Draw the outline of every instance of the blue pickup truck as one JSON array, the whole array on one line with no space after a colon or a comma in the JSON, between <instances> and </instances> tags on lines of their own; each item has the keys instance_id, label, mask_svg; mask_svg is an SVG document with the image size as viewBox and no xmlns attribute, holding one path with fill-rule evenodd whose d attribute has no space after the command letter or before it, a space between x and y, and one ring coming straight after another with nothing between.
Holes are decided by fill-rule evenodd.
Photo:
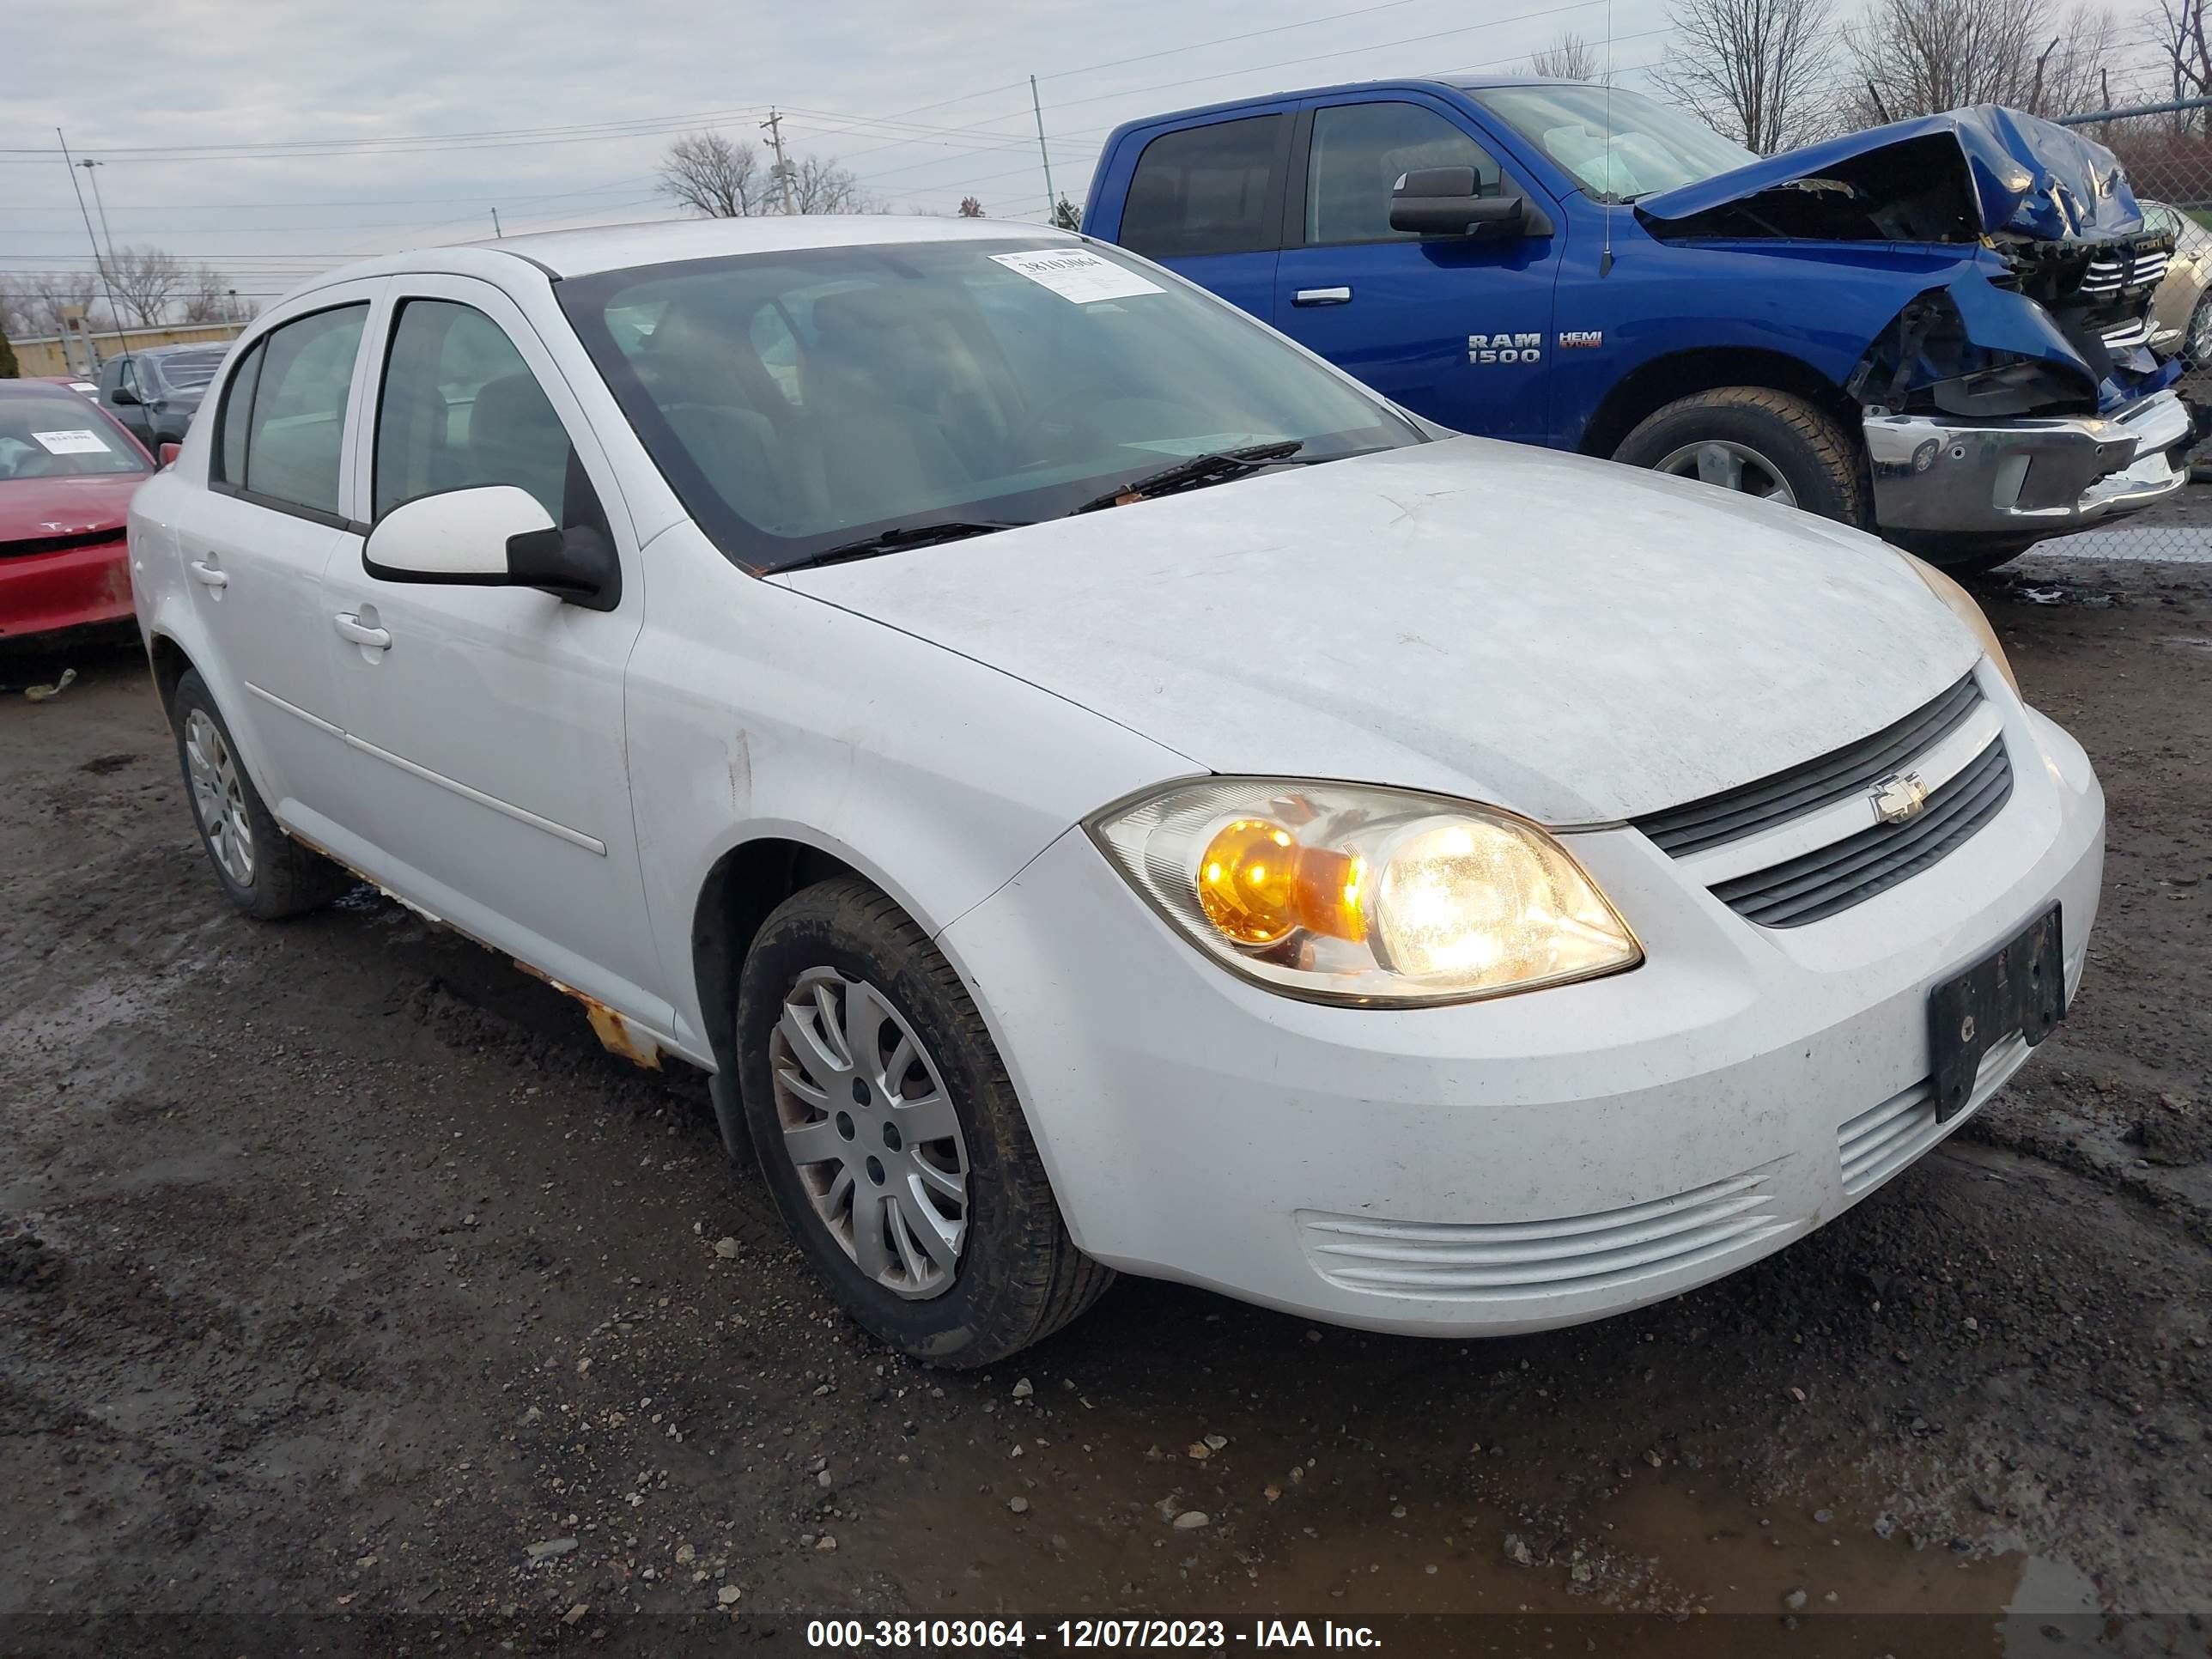
<instances>
[{"instance_id":1,"label":"blue pickup truck","mask_svg":"<svg viewBox=\"0 0 2212 1659\"><path fill-rule=\"evenodd\" d=\"M1620 88L1565 82L1407 81L1334 87L1126 123L1107 140L1084 211L1085 231L1155 259L1283 331L1418 415L1457 430L1611 457L1766 496L1869 529L1954 568L1990 569L2042 538L2121 516L2180 489L2195 417L2171 388L2179 368L2149 353L2149 305L2172 244L2145 223L2116 157L2075 131L1992 106L1904 122L1761 159L1679 111Z\"/></svg>"}]
</instances>

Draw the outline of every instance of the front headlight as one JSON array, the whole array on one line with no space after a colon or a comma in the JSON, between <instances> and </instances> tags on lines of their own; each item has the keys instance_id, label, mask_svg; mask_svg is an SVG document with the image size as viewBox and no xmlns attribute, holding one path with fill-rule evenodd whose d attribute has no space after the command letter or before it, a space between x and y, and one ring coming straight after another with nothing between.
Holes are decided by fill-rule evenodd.
<instances>
[{"instance_id":1,"label":"front headlight","mask_svg":"<svg viewBox=\"0 0 2212 1659\"><path fill-rule=\"evenodd\" d=\"M1535 988L1632 968L1643 959L1639 945L1603 895L1560 844L1534 823L1490 808L1405 791L1323 782L1224 778L1191 781L1107 810L1086 826L1109 860L1155 908L1203 950L1234 970L1276 990L1314 1000L1389 1006L1459 1000Z\"/></svg>"},{"instance_id":2,"label":"front headlight","mask_svg":"<svg viewBox=\"0 0 2212 1659\"><path fill-rule=\"evenodd\" d=\"M1909 554L1899 553L1933 593L1975 633L1986 653L2017 696L2021 690L2003 648L1983 611L1972 595L1954 580L1936 568Z\"/></svg>"}]
</instances>

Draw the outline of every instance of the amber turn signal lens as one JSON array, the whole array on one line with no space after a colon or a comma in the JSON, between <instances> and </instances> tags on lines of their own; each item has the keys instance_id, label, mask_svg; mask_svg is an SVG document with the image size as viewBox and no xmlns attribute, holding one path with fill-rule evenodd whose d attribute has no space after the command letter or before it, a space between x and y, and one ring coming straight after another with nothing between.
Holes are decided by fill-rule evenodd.
<instances>
[{"instance_id":1,"label":"amber turn signal lens","mask_svg":"<svg viewBox=\"0 0 2212 1659\"><path fill-rule=\"evenodd\" d=\"M1298 927L1336 938L1358 941L1365 933L1362 908L1365 879L1365 860L1334 851L1300 845L1286 828L1264 819L1238 818L1223 826L1210 840L1200 860L1196 884L1204 914L1225 937L1246 945L1263 945L1277 942Z\"/></svg>"}]
</instances>

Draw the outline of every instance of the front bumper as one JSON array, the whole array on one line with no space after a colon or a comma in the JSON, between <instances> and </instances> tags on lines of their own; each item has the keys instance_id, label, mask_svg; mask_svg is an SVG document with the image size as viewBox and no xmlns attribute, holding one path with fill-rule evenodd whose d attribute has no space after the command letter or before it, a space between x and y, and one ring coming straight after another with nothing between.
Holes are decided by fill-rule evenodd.
<instances>
[{"instance_id":1,"label":"front bumper","mask_svg":"<svg viewBox=\"0 0 2212 1659\"><path fill-rule=\"evenodd\" d=\"M133 615L133 599L127 548L120 530L112 542L47 553L7 556L0 546L0 640L13 640L83 627L130 621Z\"/></svg>"},{"instance_id":2,"label":"front bumper","mask_svg":"<svg viewBox=\"0 0 2212 1659\"><path fill-rule=\"evenodd\" d=\"M1872 469L1877 522L1883 530L1991 535L2056 534L2135 511L2179 490L2186 483L2186 471L2173 465L2171 453L2188 441L2194 427L2187 408L2173 392L2166 390L2113 416L2027 416L1980 422L1924 416L1869 416L1863 424Z\"/></svg>"},{"instance_id":3,"label":"front bumper","mask_svg":"<svg viewBox=\"0 0 2212 1659\"><path fill-rule=\"evenodd\" d=\"M1929 983L1986 955L2056 898L2063 906L2069 985L2078 979L2099 899L2103 799L2081 749L2049 722L2008 702L2003 726L2017 783L2004 807L1972 840L1927 871L1824 922L1778 933L1746 923L1632 829L1576 833L1571 845L1645 943L1644 966L1607 979L1484 1002L1407 1011L1315 1005L1274 995L1221 971L1140 902L1081 832L1073 830L939 937L994 1029L1075 1242L1102 1261L1345 1325L1441 1335L1510 1333L1576 1323L1678 1294L1773 1251L1836 1215L1935 1144L1984 1102L2026 1054L2017 1039L1990 1054L1967 1109L1939 1126L1928 1099L1924 998Z\"/></svg>"}]
</instances>

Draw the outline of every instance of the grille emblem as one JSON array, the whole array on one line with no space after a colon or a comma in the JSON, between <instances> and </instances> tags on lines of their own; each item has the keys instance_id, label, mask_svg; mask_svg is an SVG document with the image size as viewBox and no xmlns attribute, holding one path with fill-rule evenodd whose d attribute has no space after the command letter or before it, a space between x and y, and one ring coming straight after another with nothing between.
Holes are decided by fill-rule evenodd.
<instances>
[{"instance_id":1,"label":"grille emblem","mask_svg":"<svg viewBox=\"0 0 2212 1659\"><path fill-rule=\"evenodd\" d=\"M1877 822L1884 823L1900 823L1915 817L1924 809L1929 793L1928 787L1916 772L1893 774L1879 781L1873 787L1871 799Z\"/></svg>"}]
</instances>

